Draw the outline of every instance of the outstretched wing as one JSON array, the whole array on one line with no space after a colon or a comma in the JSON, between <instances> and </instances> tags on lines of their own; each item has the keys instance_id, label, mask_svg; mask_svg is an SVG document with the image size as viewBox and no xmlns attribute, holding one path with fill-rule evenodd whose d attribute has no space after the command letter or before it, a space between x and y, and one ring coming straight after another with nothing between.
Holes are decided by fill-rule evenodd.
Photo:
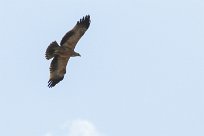
<instances>
[{"instance_id":1,"label":"outstretched wing","mask_svg":"<svg viewBox=\"0 0 204 136\"><path fill-rule=\"evenodd\" d=\"M63 46L70 48L71 48L73 51L77 43L87 30L89 28L91 20L90 22L90 17L91 16L87 15L81 19L77 23L74 27L73 29L66 33L64 37L62 39L60 45Z\"/></svg>"},{"instance_id":2,"label":"outstretched wing","mask_svg":"<svg viewBox=\"0 0 204 136\"><path fill-rule=\"evenodd\" d=\"M48 82L48 87L52 88L53 87L62 80L63 80L64 76L66 72L66 68L68 61L70 57L67 58L61 57L57 55L58 56L55 56L51 63L50 68L50 78Z\"/></svg>"}]
</instances>

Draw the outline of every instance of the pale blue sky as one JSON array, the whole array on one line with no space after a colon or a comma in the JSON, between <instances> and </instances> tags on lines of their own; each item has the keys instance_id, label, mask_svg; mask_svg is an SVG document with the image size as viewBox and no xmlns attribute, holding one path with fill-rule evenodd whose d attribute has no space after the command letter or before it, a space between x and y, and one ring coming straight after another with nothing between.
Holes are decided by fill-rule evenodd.
<instances>
[{"instance_id":1,"label":"pale blue sky","mask_svg":"<svg viewBox=\"0 0 204 136\"><path fill-rule=\"evenodd\" d=\"M204 130L204 32L204 1L200 0L114 0L105 0L101 1L89 0L20 0L0 0L0 31L1 51L0 56L1 60L0 75L0 136L74 136L69 129L61 129L62 125L79 120L84 120L93 125L102 134L106 136L204 136ZM69 62L64 80L50 90L47 86L49 75L49 69L50 61L45 60L44 53L49 43L55 40L59 42L64 34L73 27L78 19L89 13L92 21L89 29L77 45L76 49L83 57L72 58ZM84 134L79 136L97 136Z\"/></svg>"}]
</instances>

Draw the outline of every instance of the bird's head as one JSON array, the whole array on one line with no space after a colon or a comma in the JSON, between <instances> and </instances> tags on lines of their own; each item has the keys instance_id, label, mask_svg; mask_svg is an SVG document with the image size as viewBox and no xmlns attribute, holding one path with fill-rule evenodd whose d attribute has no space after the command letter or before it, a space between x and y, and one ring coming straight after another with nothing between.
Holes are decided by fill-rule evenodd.
<instances>
[{"instance_id":1,"label":"bird's head","mask_svg":"<svg viewBox=\"0 0 204 136\"><path fill-rule=\"evenodd\" d=\"M78 53L75 55L80 57L82 56Z\"/></svg>"},{"instance_id":2,"label":"bird's head","mask_svg":"<svg viewBox=\"0 0 204 136\"><path fill-rule=\"evenodd\" d=\"M82 57L81 56L79 53L75 52L74 52L72 56L73 57L78 56Z\"/></svg>"}]
</instances>

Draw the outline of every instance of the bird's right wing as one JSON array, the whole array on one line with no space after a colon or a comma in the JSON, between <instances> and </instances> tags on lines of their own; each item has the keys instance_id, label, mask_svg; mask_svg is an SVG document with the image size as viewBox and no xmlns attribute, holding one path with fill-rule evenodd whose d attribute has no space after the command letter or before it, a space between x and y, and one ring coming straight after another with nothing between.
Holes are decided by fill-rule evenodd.
<instances>
[{"instance_id":1,"label":"bird's right wing","mask_svg":"<svg viewBox=\"0 0 204 136\"><path fill-rule=\"evenodd\" d=\"M84 17L78 21L76 25L75 25L73 29L66 33L64 37L62 39L60 45L63 46L70 48L71 48L73 51L77 43L87 30L89 28L91 20L90 22L90 16L88 15Z\"/></svg>"}]
</instances>

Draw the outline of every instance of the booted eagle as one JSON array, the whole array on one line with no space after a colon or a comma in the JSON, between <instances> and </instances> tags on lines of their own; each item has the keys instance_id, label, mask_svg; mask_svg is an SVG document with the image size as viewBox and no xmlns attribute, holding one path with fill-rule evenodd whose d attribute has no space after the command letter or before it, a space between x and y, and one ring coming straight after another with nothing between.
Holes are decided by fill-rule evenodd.
<instances>
[{"instance_id":1,"label":"booted eagle","mask_svg":"<svg viewBox=\"0 0 204 136\"><path fill-rule=\"evenodd\" d=\"M48 82L48 87L51 88L53 87L63 79L66 72L66 68L68 61L71 58L69 57L81 56L80 54L74 51L75 47L77 43L87 30L89 28L90 24L90 17L91 16L87 15L86 16L79 20L76 24L73 29L72 29L68 32L65 35L62 39L59 46L56 41L55 41L50 44L47 48L45 55L46 59L48 60L53 58L53 59L50 65L50 78Z\"/></svg>"}]
</instances>

